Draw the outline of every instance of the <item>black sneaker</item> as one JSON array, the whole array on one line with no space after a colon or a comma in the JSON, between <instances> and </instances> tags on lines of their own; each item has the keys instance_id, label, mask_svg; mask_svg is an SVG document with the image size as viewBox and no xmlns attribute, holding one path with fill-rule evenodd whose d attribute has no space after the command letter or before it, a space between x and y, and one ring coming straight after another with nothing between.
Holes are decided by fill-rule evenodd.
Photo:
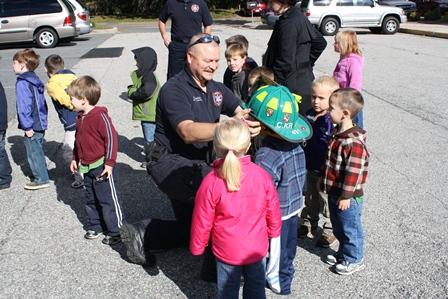
<instances>
[{"instance_id":1,"label":"black sneaker","mask_svg":"<svg viewBox=\"0 0 448 299\"><path fill-rule=\"evenodd\" d=\"M84 236L85 239L95 239L102 235L102 232L97 232L92 230L88 230Z\"/></svg>"},{"instance_id":2,"label":"black sneaker","mask_svg":"<svg viewBox=\"0 0 448 299\"><path fill-rule=\"evenodd\" d=\"M138 228L131 224L123 224L120 228L120 232L121 240L125 246L127 250L127 256L132 263L143 265L146 264L146 258L144 250L144 231L142 236Z\"/></svg>"},{"instance_id":3,"label":"black sneaker","mask_svg":"<svg viewBox=\"0 0 448 299\"><path fill-rule=\"evenodd\" d=\"M121 242L121 238L118 236L108 236L106 235L102 241L103 244L108 245L114 245L120 242Z\"/></svg>"}]
</instances>

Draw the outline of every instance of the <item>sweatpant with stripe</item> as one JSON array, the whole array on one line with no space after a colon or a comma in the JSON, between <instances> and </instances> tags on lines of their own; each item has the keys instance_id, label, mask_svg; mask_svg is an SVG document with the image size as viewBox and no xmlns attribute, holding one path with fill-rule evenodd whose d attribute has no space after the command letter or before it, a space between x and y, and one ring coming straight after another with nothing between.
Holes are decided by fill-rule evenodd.
<instances>
[{"instance_id":1,"label":"sweatpant with stripe","mask_svg":"<svg viewBox=\"0 0 448 299\"><path fill-rule=\"evenodd\" d=\"M297 230L299 221L299 217L295 215L285 220L282 220L282 229L280 237L270 239L269 257L267 265L266 278L269 288L274 292L278 294L287 295L291 293L291 285L295 270L294 269L293 261L296 255L297 239Z\"/></svg>"},{"instance_id":2,"label":"sweatpant with stripe","mask_svg":"<svg viewBox=\"0 0 448 299\"><path fill-rule=\"evenodd\" d=\"M97 179L101 174L104 168L102 165L84 174L84 182L87 202L86 203L87 221L86 230L92 230L98 232L102 232L110 236L119 236L119 227L121 227L124 222L122 212L121 203L118 196L116 188L116 177L113 169L113 174L109 179L99 180Z\"/></svg>"}]
</instances>

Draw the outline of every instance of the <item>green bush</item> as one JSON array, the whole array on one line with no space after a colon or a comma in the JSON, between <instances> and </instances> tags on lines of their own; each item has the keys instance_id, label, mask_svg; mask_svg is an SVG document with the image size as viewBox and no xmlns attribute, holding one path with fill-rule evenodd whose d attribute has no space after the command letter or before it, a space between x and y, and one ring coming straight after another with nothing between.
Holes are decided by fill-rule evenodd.
<instances>
[{"instance_id":1,"label":"green bush","mask_svg":"<svg viewBox=\"0 0 448 299\"><path fill-rule=\"evenodd\" d=\"M438 9L433 9L424 13L424 19L430 21L434 20L438 20L441 19L442 15L440 11L440 9L436 8Z\"/></svg>"},{"instance_id":2,"label":"green bush","mask_svg":"<svg viewBox=\"0 0 448 299\"><path fill-rule=\"evenodd\" d=\"M413 11L415 12L411 12L408 17L408 20L412 21L416 21L420 20L420 19L422 15L422 13L417 11Z\"/></svg>"},{"instance_id":3,"label":"green bush","mask_svg":"<svg viewBox=\"0 0 448 299\"><path fill-rule=\"evenodd\" d=\"M448 12L445 12L443 16L441 18L442 21L447 22L448 22Z\"/></svg>"}]
</instances>

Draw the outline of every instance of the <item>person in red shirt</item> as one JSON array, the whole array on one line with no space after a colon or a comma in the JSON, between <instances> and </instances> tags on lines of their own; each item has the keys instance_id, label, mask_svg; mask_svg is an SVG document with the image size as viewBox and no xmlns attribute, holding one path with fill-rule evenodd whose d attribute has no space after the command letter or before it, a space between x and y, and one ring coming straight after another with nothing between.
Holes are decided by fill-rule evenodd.
<instances>
[{"instance_id":1,"label":"person in red shirt","mask_svg":"<svg viewBox=\"0 0 448 299\"><path fill-rule=\"evenodd\" d=\"M212 240L211 244L213 253L216 258L218 298L238 298L241 275L244 276L243 298L265 298L265 268L264 259L267 255L269 244L269 239L280 236L281 230L281 215L278 196L271 177L266 171L252 162L246 154L250 146L250 132L244 122L236 119L230 119L217 126L214 136L214 149L218 158L213 164L213 170L204 178L196 195L192 223L190 243L190 252L194 255L203 255L211 234Z\"/></svg>"},{"instance_id":2,"label":"person in red shirt","mask_svg":"<svg viewBox=\"0 0 448 299\"><path fill-rule=\"evenodd\" d=\"M85 239L95 239L104 233L106 235L102 242L107 245L112 245L121 241L119 229L124 222L122 213L120 200L116 189L114 167L116 162L118 147L118 136L105 107L96 106L102 93L98 83L91 76L84 76L75 80L69 85L67 92L71 99L74 111L79 112L76 124L75 144L70 169L72 173L79 170L84 176L84 182L86 198L86 209L88 221Z\"/></svg>"}]
</instances>

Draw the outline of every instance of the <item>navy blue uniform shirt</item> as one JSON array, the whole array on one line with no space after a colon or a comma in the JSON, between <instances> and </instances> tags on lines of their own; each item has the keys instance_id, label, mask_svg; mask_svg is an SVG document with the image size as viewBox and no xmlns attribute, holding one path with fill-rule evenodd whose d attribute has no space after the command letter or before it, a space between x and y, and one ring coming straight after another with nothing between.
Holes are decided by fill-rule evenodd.
<instances>
[{"instance_id":1,"label":"navy blue uniform shirt","mask_svg":"<svg viewBox=\"0 0 448 299\"><path fill-rule=\"evenodd\" d=\"M206 161L208 155L212 148L211 142L203 143L186 144L179 136L176 131L177 125L181 122L187 120L203 123L218 123L221 114L233 116L236 109L240 104L240 100L223 84L212 80L208 81L206 86L207 92L204 92L196 83L188 72L185 69L167 81L161 88L157 104L155 140L169 149L172 153L179 154L189 159Z\"/></svg>"},{"instance_id":2,"label":"navy blue uniform shirt","mask_svg":"<svg viewBox=\"0 0 448 299\"><path fill-rule=\"evenodd\" d=\"M172 39L184 40L188 40L194 35L202 32L202 24L204 27L212 25L213 21L206 3L202 0L167 0L159 16L161 22L166 23L169 18L171 18L171 31Z\"/></svg>"}]
</instances>

